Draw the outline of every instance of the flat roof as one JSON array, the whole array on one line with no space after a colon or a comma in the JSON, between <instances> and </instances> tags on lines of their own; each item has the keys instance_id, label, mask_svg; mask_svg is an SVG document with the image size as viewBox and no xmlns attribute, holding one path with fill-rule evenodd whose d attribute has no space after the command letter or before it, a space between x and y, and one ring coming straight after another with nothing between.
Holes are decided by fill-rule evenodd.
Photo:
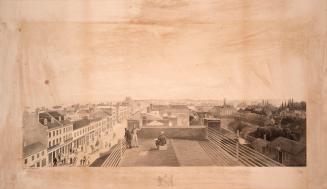
<instances>
[{"instance_id":1,"label":"flat roof","mask_svg":"<svg viewBox=\"0 0 327 189\"><path fill-rule=\"evenodd\" d=\"M149 139L139 138L139 147L126 150L119 165L123 167L134 166L196 166L205 166L214 165L210 158L200 145L197 140L170 139L167 139L167 150L157 150L155 147L155 143L154 139Z\"/></svg>"}]
</instances>

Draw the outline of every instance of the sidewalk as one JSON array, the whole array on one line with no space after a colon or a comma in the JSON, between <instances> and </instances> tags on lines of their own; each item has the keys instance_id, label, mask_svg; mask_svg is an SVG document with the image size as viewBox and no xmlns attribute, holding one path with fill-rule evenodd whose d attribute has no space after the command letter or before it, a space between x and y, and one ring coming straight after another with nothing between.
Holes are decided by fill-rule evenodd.
<instances>
[{"instance_id":1,"label":"sidewalk","mask_svg":"<svg viewBox=\"0 0 327 189\"><path fill-rule=\"evenodd\" d=\"M115 135L115 136L111 141L111 147L109 148L103 148L98 150L97 153L90 157L90 163L88 166L92 165L93 164L98 160L103 158L108 157L108 155L110 151L111 148L117 144L120 139L124 138L125 130L125 129L127 126L127 120L124 120L120 123L116 123L113 127L113 132Z\"/></svg>"}]
</instances>

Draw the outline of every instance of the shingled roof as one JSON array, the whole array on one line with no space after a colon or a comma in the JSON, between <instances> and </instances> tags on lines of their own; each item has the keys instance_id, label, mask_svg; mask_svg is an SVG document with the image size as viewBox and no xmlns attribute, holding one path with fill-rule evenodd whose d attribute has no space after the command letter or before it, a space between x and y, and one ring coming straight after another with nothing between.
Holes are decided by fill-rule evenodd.
<instances>
[{"instance_id":1,"label":"shingled roof","mask_svg":"<svg viewBox=\"0 0 327 189\"><path fill-rule=\"evenodd\" d=\"M24 157L26 157L37 153L47 148L46 147L46 146L41 143L42 142L37 142L32 144L31 144L24 147L23 149L23 153Z\"/></svg>"},{"instance_id":2,"label":"shingled roof","mask_svg":"<svg viewBox=\"0 0 327 189\"><path fill-rule=\"evenodd\" d=\"M86 119L82 119L82 120L75 121L73 124L73 130L77 130L78 129L86 126L90 124L90 120Z\"/></svg>"}]
</instances>

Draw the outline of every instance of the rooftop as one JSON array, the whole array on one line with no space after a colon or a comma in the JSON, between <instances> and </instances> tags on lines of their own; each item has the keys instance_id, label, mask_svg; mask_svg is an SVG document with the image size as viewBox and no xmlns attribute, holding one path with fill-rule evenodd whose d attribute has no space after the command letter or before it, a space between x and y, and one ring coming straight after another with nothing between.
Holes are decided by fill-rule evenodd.
<instances>
[{"instance_id":1,"label":"rooftop","mask_svg":"<svg viewBox=\"0 0 327 189\"><path fill-rule=\"evenodd\" d=\"M281 150L287 152L291 154L296 155L302 151L306 149L306 145L299 142L288 139L284 137L278 137L268 145L276 149L277 149L279 146Z\"/></svg>"},{"instance_id":2,"label":"rooftop","mask_svg":"<svg viewBox=\"0 0 327 189\"><path fill-rule=\"evenodd\" d=\"M153 121L149 123L148 122L147 126L164 126L164 124L158 121Z\"/></svg>"},{"instance_id":3,"label":"rooftop","mask_svg":"<svg viewBox=\"0 0 327 189\"><path fill-rule=\"evenodd\" d=\"M86 126L90 124L90 120L86 119L82 119L82 120L75 121L73 124L73 130L77 130L78 129Z\"/></svg>"},{"instance_id":4,"label":"rooftop","mask_svg":"<svg viewBox=\"0 0 327 189\"><path fill-rule=\"evenodd\" d=\"M269 143L269 142L265 140L260 138L256 138L252 143L252 145L256 146L260 147L258 146L262 147L266 147Z\"/></svg>"},{"instance_id":5,"label":"rooftop","mask_svg":"<svg viewBox=\"0 0 327 189\"><path fill-rule=\"evenodd\" d=\"M144 117L149 120L162 120L162 117L160 115L148 113L142 113L142 115L143 119Z\"/></svg>"},{"instance_id":6,"label":"rooftop","mask_svg":"<svg viewBox=\"0 0 327 189\"><path fill-rule=\"evenodd\" d=\"M50 129L56 128L62 126L62 124L61 124L56 121L52 122L49 122L45 125L49 128L47 129Z\"/></svg>"},{"instance_id":7,"label":"rooftop","mask_svg":"<svg viewBox=\"0 0 327 189\"><path fill-rule=\"evenodd\" d=\"M46 146L44 145L40 142L35 142L37 143L34 143L24 147L23 149L23 153L24 157L26 157L34 154L46 149Z\"/></svg>"},{"instance_id":8,"label":"rooftop","mask_svg":"<svg viewBox=\"0 0 327 189\"><path fill-rule=\"evenodd\" d=\"M62 114L61 114L57 111L50 111L48 112L51 116L55 117L62 116Z\"/></svg>"},{"instance_id":9,"label":"rooftop","mask_svg":"<svg viewBox=\"0 0 327 189\"><path fill-rule=\"evenodd\" d=\"M211 106L196 106L195 109L196 112L208 112L212 111L213 107Z\"/></svg>"},{"instance_id":10,"label":"rooftop","mask_svg":"<svg viewBox=\"0 0 327 189\"><path fill-rule=\"evenodd\" d=\"M106 116L111 116L112 114L110 110L102 109L96 109L96 110L91 113L90 112L90 117L99 118L108 117Z\"/></svg>"},{"instance_id":11,"label":"rooftop","mask_svg":"<svg viewBox=\"0 0 327 189\"><path fill-rule=\"evenodd\" d=\"M140 147L138 148L127 149L123 156L119 166L173 166L204 166L213 165L212 161L199 144L198 141L191 140L173 139L168 139L167 142L168 147L167 150L160 151L155 148L154 139L149 139L139 138Z\"/></svg>"}]
</instances>

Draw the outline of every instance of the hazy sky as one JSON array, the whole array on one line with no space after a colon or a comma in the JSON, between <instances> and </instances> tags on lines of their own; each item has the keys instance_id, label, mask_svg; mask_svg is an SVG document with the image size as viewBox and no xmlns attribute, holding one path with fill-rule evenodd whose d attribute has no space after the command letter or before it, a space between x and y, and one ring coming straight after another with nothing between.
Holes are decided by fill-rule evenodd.
<instances>
[{"instance_id":1,"label":"hazy sky","mask_svg":"<svg viewBox=\"0 0 327 189\"><path fill-rule=\"evenodd\" d=\"M306 44L301 42L298 29L301 24L296 22L286 23L273 20L258 20L249 22L228 21L216 23L184 23L162 24L129 24L95 23L91 24L75 23L24 23L21 37L22 41L22 54L23 66L21 71L24 82L24 93L27 104L32 106L93 101L107 101L119 99L130 96L136 99L153 98L170 98L219 99L225 98L230 99L287 98L304 99L306 95L306 64L302 49ZM45 85L45 79L50 82Z\"/></svg>"}]
</instances>

